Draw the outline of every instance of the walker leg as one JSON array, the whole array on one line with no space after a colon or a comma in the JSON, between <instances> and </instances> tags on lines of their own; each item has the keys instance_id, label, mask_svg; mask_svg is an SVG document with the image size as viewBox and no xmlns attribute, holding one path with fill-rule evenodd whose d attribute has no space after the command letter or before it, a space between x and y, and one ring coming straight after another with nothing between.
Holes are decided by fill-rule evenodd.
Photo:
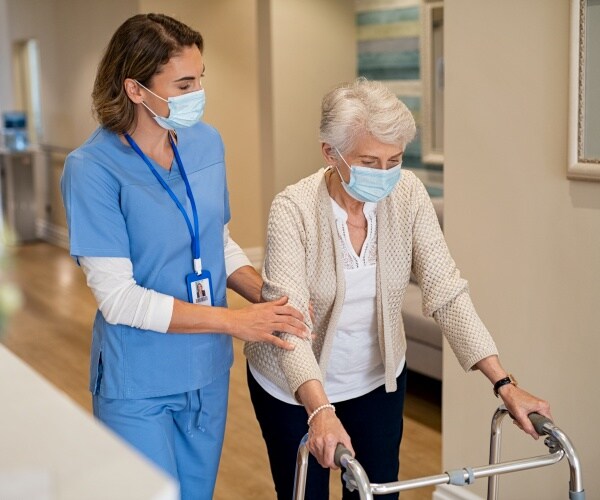
<instances>
[{"instance_id":1,"label":"walker leg","mask_svg":"<svg viewBox=\"0 0 600 500\"><path fill-rule=\"evenodd\" d=\"M496 410L492 419L491 430L489 464L491 465L499 463L500 459L501 437L502 430L501 423L508 411L504 405L502 405ZM488 487L487 500L496 500L498 493L498 476L495 474L488 477Z\"/></svg>"},{"instance_id":2,"label":"walker leg","mask_svg":"<svg viewBox=\"0 0 600 500\"><path fill-rule=\"evenodd\" d=\"M309 452L306 443L308 439L308 433L302 439L299 446L297 456L297 460L294 483L294 487L293 500L304 500L305 498L306 481L308 465Z\"/></svg>"}]
</instances>

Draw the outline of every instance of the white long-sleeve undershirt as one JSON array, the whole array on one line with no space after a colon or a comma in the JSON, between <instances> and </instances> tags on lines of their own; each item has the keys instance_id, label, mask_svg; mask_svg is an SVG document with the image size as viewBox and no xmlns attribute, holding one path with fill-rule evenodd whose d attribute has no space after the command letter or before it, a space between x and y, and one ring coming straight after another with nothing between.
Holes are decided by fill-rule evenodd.
<instances>
[{"instance_id":1,"label":"white long-sleeve undershirt","mask_svg":"<svg viewBox=\"0 0 600 500\"><path fill-rule=\"evenodd\" d=\"M113 324L123 324L132 327L166 333L171 322L174 301L173 297L138 285L133 276L133 266L130 258L100 257L89 257L81 256L78 261L86 276L87 284L95 296L99 309L108 323ZM226 273L228 277L239 268L251 264L244 252L234 240L230 238L228 225L224 225L224 248Z\"/></svg>"}]
</instances>

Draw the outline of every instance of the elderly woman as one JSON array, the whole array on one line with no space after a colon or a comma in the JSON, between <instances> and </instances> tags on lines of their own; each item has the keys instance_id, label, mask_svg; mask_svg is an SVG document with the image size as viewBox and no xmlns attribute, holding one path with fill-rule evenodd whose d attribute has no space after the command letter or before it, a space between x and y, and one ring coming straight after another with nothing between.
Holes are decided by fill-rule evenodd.
<instances>
[{"instance_id":1,"label":"elderly woman","mask_svg":"<svg viewBox=\"0 0 600 500\"><path fill-rule=\"evenodd\" d=\"M406 342L400 310L412 271L423 291L424 313L436 319L464 370L478 369L492 382L495 395L500 396L520 426L532 436L538 437L526 416L534 410L550 417L549 404L523 391L501 366L495 344L472 305L466 280L462 279L450 255L426 189L413 173L401 170L403 152L416 133L412 113L382 84L361 79L334 89L323 98L320 137L323 157L329 166L285 189L275 198L270 213L262 297L270 299L284 295L308 318L309 304L313 306L313 339L305 340L286 334L281 336L296 346L294 351L279 350L267 344L248 343L245 350L249 362L248 381L254 408L267 446L274 483L280 500L292 497L295 457L300 438L309 430L308 448L322 467L309 462L307 499L328 499L329 468L335 468L333 457L337 442L355 452L373 483L397 481L406 381ZM354 498L347 490L343 498Z\"/></svg>"}]
</instances>

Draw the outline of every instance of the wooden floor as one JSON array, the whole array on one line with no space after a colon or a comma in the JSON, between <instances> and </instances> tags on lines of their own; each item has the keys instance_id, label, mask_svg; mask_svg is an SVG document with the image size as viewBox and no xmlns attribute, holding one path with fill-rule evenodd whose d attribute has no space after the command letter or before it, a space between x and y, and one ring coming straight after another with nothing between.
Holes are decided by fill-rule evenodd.
<instances>
[{"instance_id":1,"label":"wooden floor","mask_svg":"<svg viewBox=\"0 0 600 500\"><path fill-rule=\"evenodd\" d=\"M12 317L3 341L9 348L88 411L91 411L91 399L87 388L91 327L96 308L94 300L86 286L84 277L66 251L44 243L36 243L13 248L8 267L14 280L20 287L24 296L24 307ZM266 500L275 498L269 472L266 451L250 402L246 384L245 366L241 342L234 341L236 359L231 374L230 402L226 436L215 496L219 500L255 499ZM440 386L428 379L409 374L409 393L407 397L404 435L401 452L401 479L440 473L441 464L441 429ZM402 493L401 498L407 500L431 498L432 487ZM340 498L339 476L332 475L332 498ZM230 306L237 307L243 305L242 298L230 296Z\"/></svg>"}]
</instances>

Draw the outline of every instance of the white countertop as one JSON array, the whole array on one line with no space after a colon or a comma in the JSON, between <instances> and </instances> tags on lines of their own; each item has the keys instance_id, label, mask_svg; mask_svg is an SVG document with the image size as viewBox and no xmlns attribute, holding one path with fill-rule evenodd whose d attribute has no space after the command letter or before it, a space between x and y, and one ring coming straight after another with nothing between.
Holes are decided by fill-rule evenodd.
<instances>
[{"instance_id":1,"label":"white countertop","mask_svg":"<svg viewBox=\"0 0 600 500\"><path fill-rule=\"evenodd\" d=\"M0 344L0 499L5 500L21 499L50 500L91 500L95 499L128 500L174 500L179 498L177 483L150 463L22 361Z\"/></svg>"}]
</instances>

